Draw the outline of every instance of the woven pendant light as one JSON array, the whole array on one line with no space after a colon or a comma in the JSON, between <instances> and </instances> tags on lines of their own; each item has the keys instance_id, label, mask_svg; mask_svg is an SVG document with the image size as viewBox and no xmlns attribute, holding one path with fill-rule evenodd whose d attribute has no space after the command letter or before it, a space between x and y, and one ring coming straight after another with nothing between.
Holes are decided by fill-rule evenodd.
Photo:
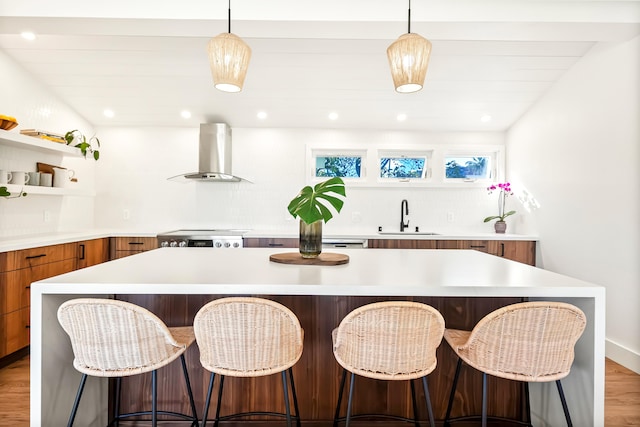
<instances>
[{"instance_id":1,"label":"woven pendant light","mask_svg":"<svg viewBox=\"0 0 640 427\"><path fill-rule=\"evenodd\" d=\"M228 32L220 34L209 41L207 48L213 81L214 81L214 87L225 92L240 92L243 86L251 56L251 49L241 38L231 33L231 17L230 0L229 0L228 19Z\"/></svg>"},{"instance_id":2,"label":"woven pendant light","mask_svg":"<svg viewBox=\"0 0 640 427\"><path fill-rule=\"evenodd\" d=\"M408 25L408 33L402 35L388 47L387 54L395 89L398 93L409 93L418 91L422 89L426 75L432 46L430 41L419 35L410 31L411 8L409 0Z\"/></svg>"}]
</instances>

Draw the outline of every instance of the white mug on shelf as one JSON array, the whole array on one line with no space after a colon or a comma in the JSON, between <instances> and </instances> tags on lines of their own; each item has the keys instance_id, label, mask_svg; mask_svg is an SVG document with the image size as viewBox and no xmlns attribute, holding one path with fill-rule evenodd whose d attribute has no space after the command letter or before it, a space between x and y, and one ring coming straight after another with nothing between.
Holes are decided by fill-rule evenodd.
<instances>
[{"instance_id":1,"label":"white mug on shelf","mask_svg":"<svg viewBox=\"0 0 640 427\"><path fill-rule=\"evenodd\" d=\"M7 184L11 181L12 177L12 176L11 172L3 170L0 170L0 184Z\"/></svg>"},{"instance_id":2,"label":"white mug on shelf","mask_svg":"<svg viewBox=\"0 0 640 427\"><path fill-rule=\"evenodd\" d=\"M40 181L39 185L45 187L52 187L53 179L53 175L50 173L46 173L42 172L41 174L40 172Z\"/></svg>"},{"instance_id":3,"label":"white mug on shelf","mask_svg":"<svg viewBox=\"0 0 640 427\"><path fill-rule=\"evenodd\" d=\"M40 172L28 172L29 178L28 185L35 186L39 186L40 184Z\"/></svg>"},{"instance_id":4,"label":"white mug on shelf","mask_svg":"<svg viewBox=\"0 0 640 427\"><path fill-rule=\"evenodd\" d=\"M26 172L20 171L12 171L11 173L12 177L10 182L11 184L20 185L24 185L28 183L30 178L28 174Z\"/></svg>"},{"instance_id":5,"label":"white mug on shelf","mask_svg":"<svg viewBox=\"0 0 640 427\"><path fill-rule=\"evenodd\" d=\"M67 186L67 185L74 176L76 171L70 169L58 168L54 167L53 184L54 187L59 187L63 188Z\"/></svg>"}]
</instances>

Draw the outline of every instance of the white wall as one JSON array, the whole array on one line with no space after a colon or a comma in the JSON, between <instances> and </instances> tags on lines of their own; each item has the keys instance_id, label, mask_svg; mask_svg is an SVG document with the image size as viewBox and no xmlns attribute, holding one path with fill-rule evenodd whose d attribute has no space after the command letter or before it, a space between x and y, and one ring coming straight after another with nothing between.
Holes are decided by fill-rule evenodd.
<instances>
[{"instance_id":1,"label":"white wall","mask_svg":"<svg viewBox=\"0 0 640 427\"><path fill-rule=\"evenodd\" d=\"M351 131L345 130L233 129L233 173L254 183L179 183L167 181L168 177L198 170L198 129L172 128L103 128L98 130L103 143L102 157L96 168L97 176L96 224L100 227L147 229L159 231L191 227L225 227L296 232L297 224L285 210L289 202L306 183L305 178L305 143L323 142L356 145L401 143L410 145L441 144L504 145L504 133L435 133ZM408 199L410 207L410 224L425 230L444 231L451 228L493 233L492 224L483 224L482 219L497 212L496 198L487 195L484 188L461 189L421 188L406 189L358 188L347 186L348 197L342 212L326 225L325 233L375 232L378 226L399 228L401 199ZM447 212L454 212L454 222L447 222ZM513 232L518 220L513 218Z\"/></svg>"},{"instance_id":2,"label":"white wall","mask_svg":"<svg viewBox=\"0 0 640 427\"><path fill-rule=\"evenodd\" d=\"M532 216L541 238L539 262L543 268L607 286L607 356L640 373L640 169L640 37L624 43L598 45L580 61L507 133L507 156L508 174L512 179L522 181L542 205Z\"/></svg>"},{"instance_id":3,"label":"white wall","mask_svg":"<svg viewBox=\"0 0 640 427\"><path fill-rule=\"evenodd\" d=\"M88 136L92 135L92 127L87 121L66 105L61 102L58 97L26 72L4 53L0 50L0 74L4 83L0 100L0 114L15 117L20 125L9 132L18 133L20 129L35 128L63 134L71 129L79 129ZM8 199L0 198L0 237L15 236L70 230L86 229L93 226L93 198L82 197L30 195L19 199ZM85 160L81 158L65 158L58 154L44 154L0 145L0 169L15 171L36 171L36 161L71 168L77 172L78 182L84 188L92 189L94 184L93 160ZM49 211L50 221L44 222L44 211ZM28 193L30 187L26 186L24 190Z\"/></svg>"}]
</instances>

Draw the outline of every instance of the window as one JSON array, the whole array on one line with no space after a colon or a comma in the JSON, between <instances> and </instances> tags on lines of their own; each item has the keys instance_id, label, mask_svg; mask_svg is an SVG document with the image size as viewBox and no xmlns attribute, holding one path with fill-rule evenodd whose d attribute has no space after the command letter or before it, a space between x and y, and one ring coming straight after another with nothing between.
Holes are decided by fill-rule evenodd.
<instances>
[{"instance_id":1,"label":"window","mask_svg":"<svg viewBox=\"0 0 640 427\"><path fill-rule=\"evenodd\" d=\"M426 151L422 152L400 150L396 151L379 150L378 157L379 179L383 181L423 181L429 177L429 164L431 153Z\"/></svg>"},{"instance_id":2,"label":"window","mask_svg":"<svg viewBox=\"0 0 640 427\"><path fill-rule=\"evenodd\" d=\"M467 155L459 154L447 154L444 158L445 180L462 180L467 181L490 180L493 176L495 154L471 154Z\"/></svg>"},{"instance_id":3,"label":"window","mask_svg":"<svg viewBox=\"0 0 640 427\"><path fill-rule=\"evenodd\" d=\"M362 175L362 156L319 156L321 155L315 157L315 177L331 177L354 178L360 178Z\"/></svg>"}]
</instances>

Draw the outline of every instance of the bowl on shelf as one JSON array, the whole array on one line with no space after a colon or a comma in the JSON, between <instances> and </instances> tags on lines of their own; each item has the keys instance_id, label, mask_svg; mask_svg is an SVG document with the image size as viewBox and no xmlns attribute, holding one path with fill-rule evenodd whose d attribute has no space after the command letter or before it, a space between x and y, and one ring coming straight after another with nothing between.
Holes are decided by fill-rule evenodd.
<instances>
[{"instance_id":1,"label":"bowl on shelf","mask_svg":"<svg viewBox=\"0 0 640 427\"><path fill-rule=\"evenodd\" d=\"M18 123L16 119L12 117L0 115L0 129L7 130L7 131L12 129L18 125Z\"/></svg>"}]
</instances>

